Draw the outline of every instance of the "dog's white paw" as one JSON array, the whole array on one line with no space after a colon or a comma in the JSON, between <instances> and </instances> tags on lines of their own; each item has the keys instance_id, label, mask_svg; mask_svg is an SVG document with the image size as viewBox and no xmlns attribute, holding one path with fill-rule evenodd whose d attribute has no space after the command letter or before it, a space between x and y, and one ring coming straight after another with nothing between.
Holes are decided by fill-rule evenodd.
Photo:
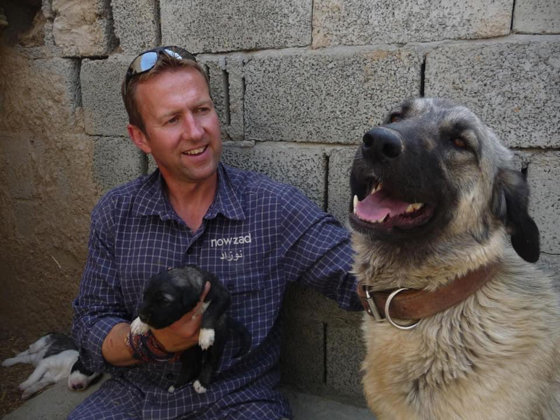
<instances>
[{"instance_id":1,"label":"dog's white paw","mask_svg":"<svg viewBox=\"0 0 560 420\"><path fill-rule=\"evenodd\" d=\"M196 392L200 394L203 393L204 393L208 390L198 381L200 380L196 380L193 384L193 386Z\"/></svg>"},{"instance_id":2,"label":"dog's white paw","mask_svg":"<svg viewBox=\"0 0 560 420\"><path fill-rule=\"evenodd\" d=\"M215 338L215 333L214 329L206 329L202 328L200 331L199 336L199 343L200 347L204 350L208 349L209 347L213 345Z\"/></svg>"},{"instance_id":3,"label":"dog's white paw","mask_svg":"<svg viewBox=\"0 0 560 420\"><path fill-rule=\"evenodd\" d=\"M137 317L131 324L131 330L132 334L137 335L142 335L148 332L149 330L149 325L141 321L139 317Z\"/></svg>"}]
</instances>

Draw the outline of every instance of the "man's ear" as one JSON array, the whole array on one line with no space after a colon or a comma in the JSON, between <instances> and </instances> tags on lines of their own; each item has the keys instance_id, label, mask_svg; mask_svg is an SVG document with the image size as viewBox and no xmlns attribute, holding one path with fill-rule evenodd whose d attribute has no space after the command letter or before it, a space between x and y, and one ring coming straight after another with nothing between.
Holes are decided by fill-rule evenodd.
<instances>
[{"instance_id":1,"label":"man's ear","mask_svg":"<svg viewBox=\"0 0 560 420\"><path fill-rule=\"evenodd\" d=\"M132 124L127 124L127 128L129 136L132 140L135 145L146 154L151 154L151 148L145 134L139 127Z\"/></svg>"}]
</instances>

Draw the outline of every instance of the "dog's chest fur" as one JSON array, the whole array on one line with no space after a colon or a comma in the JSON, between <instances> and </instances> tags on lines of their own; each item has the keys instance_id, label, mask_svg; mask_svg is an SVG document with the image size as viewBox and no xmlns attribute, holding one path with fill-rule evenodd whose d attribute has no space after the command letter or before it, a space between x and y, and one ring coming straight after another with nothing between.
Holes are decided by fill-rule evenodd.
<instances>
[{"instance_id":1,"label":"dog's chest fur","mask_svg":"<svg viewBox=\"0 0 560 420\"><path fill-rule=\"evenodd\" d=\"M543 367L553 370L559 359L555 345L560 339L560 328L557 321L560 317L557 304L548 292L548 284L530 286L525 283L514 281L520 276L502 275L459 305L422 321L415 330L405 331L397 330L386 322L380 323L365 315L363 326L368 355L364 362L364 388L369 405L380 418L473 418L502 418L505 413L518 412L518 418L539 418L541 407L531 405L530 401L543 401L538 396L548 394L550 385L539 380ZM526 296L529 286L537 297L528 302ZM516 271L515 257L509 263L512 271Z\"/></svg>"}]
</instances>

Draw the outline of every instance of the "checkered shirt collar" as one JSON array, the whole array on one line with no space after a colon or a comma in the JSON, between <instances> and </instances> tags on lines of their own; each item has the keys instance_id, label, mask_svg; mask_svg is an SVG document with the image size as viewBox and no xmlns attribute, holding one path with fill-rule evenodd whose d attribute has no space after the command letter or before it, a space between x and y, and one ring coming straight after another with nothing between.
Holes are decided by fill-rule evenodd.
<instances>
[{"instance_id":1,"label":"checkered shirt collar","mask_svg":"<svg viewBox=\"0 0 560 420\"><path fill-rule=\"evenodd\" d=\"M138 204L135 208L135 213L140 216L145 216L158 215L163 221L177 218L165 193L164 184L164 180L159 170L157 168L146 180L139 190L137 196ZM231 220L245 220L245 213L238 197L228 175L228 167L219 162L218 171L218 188L216 196L204 219L214 219L219 213Z\"/></svg>"}]
</instances>

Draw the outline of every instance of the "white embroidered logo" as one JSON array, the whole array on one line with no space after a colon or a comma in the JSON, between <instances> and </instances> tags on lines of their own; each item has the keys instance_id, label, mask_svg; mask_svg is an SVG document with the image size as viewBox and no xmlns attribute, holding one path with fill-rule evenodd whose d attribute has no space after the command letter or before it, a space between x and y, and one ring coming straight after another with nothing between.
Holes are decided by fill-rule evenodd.
<instances>
[{"instance_id":1,"label":"white embroidered logo","mask_svg":"<svg viewBox=\"0 0 560 420\"><path fill-rule=\"evenodd\" d=\"M247 244L251 243L251 235L250 233L247 235L243 235L236 237L213 239L211 240L210 245L212 248L217 247L222 247L226 245L236 245Z\"/></svg>"},{"instance_id":2,"label":"white embroidered logo","mask_svg":"<svg viewBox=\"0 0 560 420\"><path fill-rule=\"evenodd\" d=\"M242 245L252 243L251 234L249 233L248 235L244 235L233 237L214 239L210 240L210 248L220 248L226 246L228 247L232 245ZM228 249L221 252L220 260L237 261L243 257L243 250L238 250L234 251Z\"/></svg>"}]
</instances>

